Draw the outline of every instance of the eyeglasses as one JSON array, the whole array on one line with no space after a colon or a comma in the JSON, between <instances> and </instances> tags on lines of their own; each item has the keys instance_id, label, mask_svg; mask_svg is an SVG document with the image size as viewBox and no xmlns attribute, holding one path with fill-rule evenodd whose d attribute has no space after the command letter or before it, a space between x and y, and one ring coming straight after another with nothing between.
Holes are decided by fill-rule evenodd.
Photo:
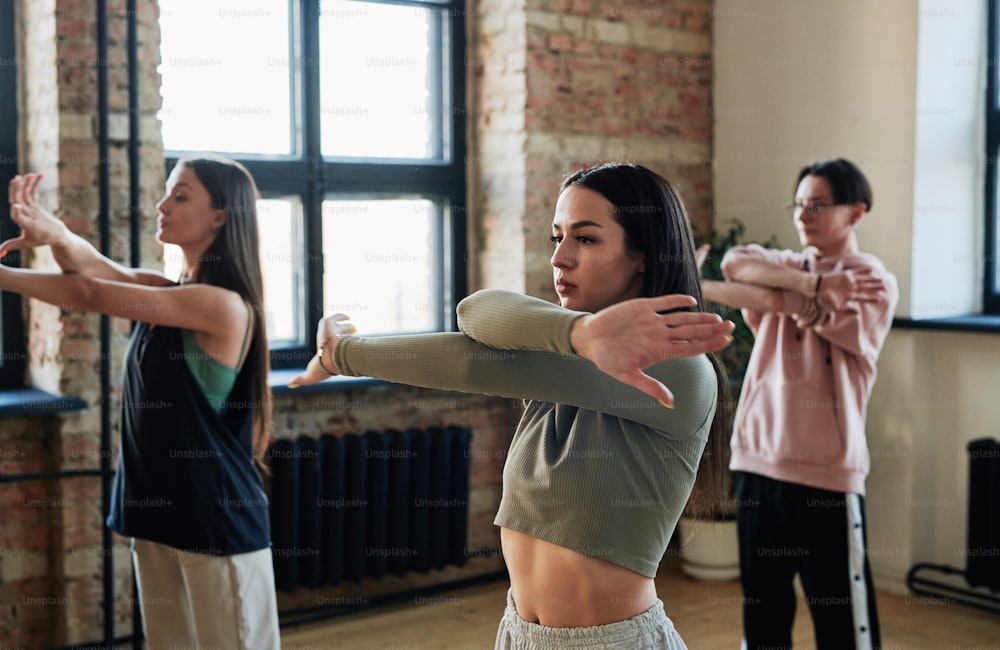
<instances>
[{"instance_id":1,"label":"eyeglasses","mask_svg":"<svg viewBox=\"0 0 1000 650\"><path fill-rule=\"evenodd\" d=\"M806 201L804 202L796 201L785 205L785 208L790 212L795 212L802 210L812 215L823 216L827 214L837 207L849 204L841 203L825 203L817 201Z\"/></svg>"}]
</instances>

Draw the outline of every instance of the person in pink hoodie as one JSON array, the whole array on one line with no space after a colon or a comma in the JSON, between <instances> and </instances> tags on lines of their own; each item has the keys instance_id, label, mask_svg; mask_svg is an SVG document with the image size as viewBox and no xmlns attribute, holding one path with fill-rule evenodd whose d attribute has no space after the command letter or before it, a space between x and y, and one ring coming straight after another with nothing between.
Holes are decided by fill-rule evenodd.
<instances>
[{"instance_id":1,"label":"person in pink hoodie","mask_svg":"<svg viewBox=\"0 0 1000 650\"><path fill-rule=\"evenodd\" d=\"M705 299L740 308L755 340L735 416L730 469L738 472L737 521L744 609L743 625L746 648L791 648L796 601L792 578L798 573L814 625L817 648L876 648L880 646L878 617L866 548L865 481L870 465L865 429L866 408L876 376L876 362L890 328L898 296L897 281L877 257L859 250L855 227L872 207L872 193L866 176L849 160L835 159L808 166L799 171L791 210L803 251L779 250L752 245L731 248L721 262L725 282L702 281Z\"/></svg>"}]
</instances>

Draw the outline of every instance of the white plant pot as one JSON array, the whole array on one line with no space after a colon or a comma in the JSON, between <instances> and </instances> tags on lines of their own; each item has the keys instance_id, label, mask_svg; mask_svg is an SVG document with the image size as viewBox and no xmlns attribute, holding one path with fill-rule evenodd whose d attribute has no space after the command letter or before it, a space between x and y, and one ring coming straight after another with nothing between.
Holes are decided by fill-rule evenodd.
<instances>
[{"instance_id":1,"label":"white plant pot","mask_svg":"<svg viewBox=\"0 0 1000 650\"><path fill-rule=\"evenodd\" d=\"M739 551L735 520L718 521L691 519L683 517L678 521L678 528L680 543L681 568L684 573L694 578L704 580L731 580L739 578Z\"/></svg>"}]
</instances>

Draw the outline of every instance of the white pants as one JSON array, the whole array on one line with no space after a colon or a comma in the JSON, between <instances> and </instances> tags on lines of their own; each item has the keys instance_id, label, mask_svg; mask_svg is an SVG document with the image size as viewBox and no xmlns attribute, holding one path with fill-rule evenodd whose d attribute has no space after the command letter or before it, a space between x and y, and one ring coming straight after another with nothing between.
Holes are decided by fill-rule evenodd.
<instances>
[{"instance_id":1,"label":"white pants","mask_svg":"<svg viewBox=\"0 0 1000 650\"><path fill-rule=\"evenodd\" d=\"M649 610L627 620L593 627L562 628L548 627L529 622L519 616L516 609L511 590L507 590L507 605L499 626L494 650L556 650L560 649L627 650L688 650L666 613L659 598Z\"/></svg>"},{"instance_id":2,"label":"white pants","mask_svg":"<svg viewBox=\"0 0 1000 650\"><path fill-rule=\"evenodd\" d=\"M187 552L145 540L134 539L132 549L147 647L151 650L187 649L280 650L275 586L270 548L238 555L217 556Z\"/></svg>"}]
</instances>

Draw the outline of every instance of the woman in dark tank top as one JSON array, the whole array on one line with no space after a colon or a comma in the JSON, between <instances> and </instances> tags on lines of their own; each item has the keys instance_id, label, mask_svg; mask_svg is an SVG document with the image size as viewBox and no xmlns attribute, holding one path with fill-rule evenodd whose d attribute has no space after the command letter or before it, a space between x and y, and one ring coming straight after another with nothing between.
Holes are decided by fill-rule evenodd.
<instances>
[{"instance_id":1,"label":"woman in dark tank top","mask_svg":"<svg viewBox=\"0 0 1000 650\"><path fill-rule=\"evenodd\" d=\"M21 235L0 245L0 257L16 249L50 245L61 273L0 267L0 290L12 291L75 311L96 312L137 321L123 361L122 440L108 524L111 529L133 539L133 557L148 647L244 647L252 640L255 647L280 647L266 499L260 473L270 422L269 362L256 214L257 187L249 173L240 163L206 154L180 160L169 175L164 196L157 202L157 240L180 247L184 258L178 282L155 270L127 268L104 256L39 205L37 196L42 177L34 173L13 178L9 190L12 219L21 227Z\"/></svg>"}]
</instances>

